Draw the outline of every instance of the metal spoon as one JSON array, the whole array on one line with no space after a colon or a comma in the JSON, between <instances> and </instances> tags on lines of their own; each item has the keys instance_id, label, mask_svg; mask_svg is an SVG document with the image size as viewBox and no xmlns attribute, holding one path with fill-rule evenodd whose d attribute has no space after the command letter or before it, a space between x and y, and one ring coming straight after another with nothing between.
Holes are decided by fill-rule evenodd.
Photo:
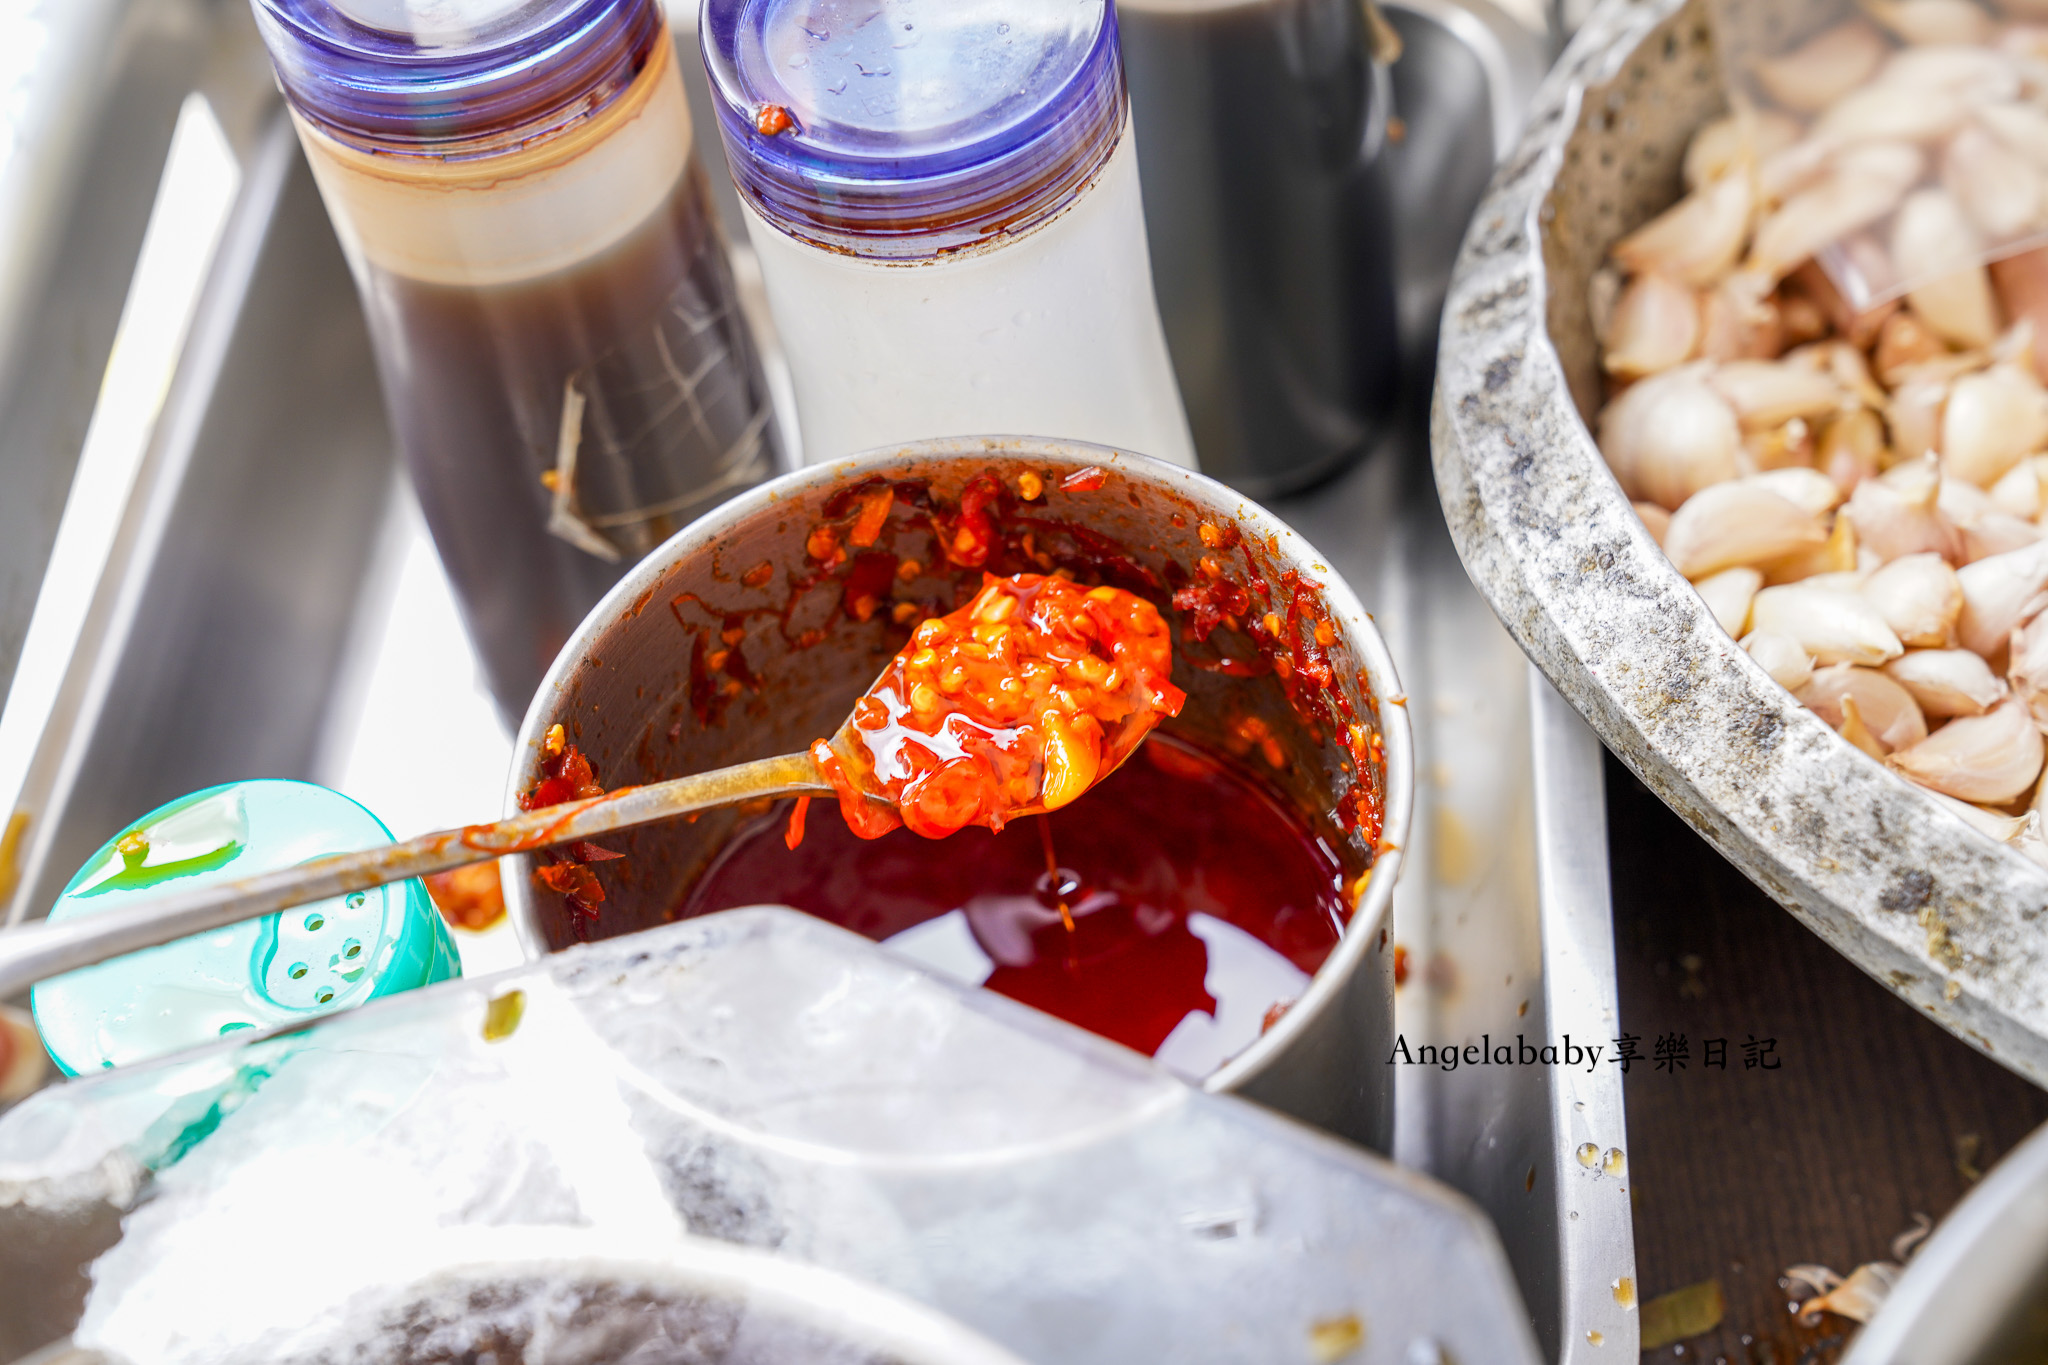
<instances>
[{"instance_id":1,"label":"metal spoon","mask_svg":"<svg viewBox=\"0 0 2048 1365\"><path fill-rule=\"evenodd\" d=\"M6 999L38 981L124 954L303 904L526 851L562 845L707 809L753 800L828 793L833 790L809 753L788 754L532 810L500 821L435 832L392 845L318 858L292 867L167 893L147 902L61 922L28 925L0 933L0 999ZM1094 783L1099 783L1135 751L1150 725L1127 724L1106 748ZM857 732L850 717L835 737L835 747L845 749ZM1009 812L1014 816L1044 813L1035 805Z\"/></svg>"}]
</instances>

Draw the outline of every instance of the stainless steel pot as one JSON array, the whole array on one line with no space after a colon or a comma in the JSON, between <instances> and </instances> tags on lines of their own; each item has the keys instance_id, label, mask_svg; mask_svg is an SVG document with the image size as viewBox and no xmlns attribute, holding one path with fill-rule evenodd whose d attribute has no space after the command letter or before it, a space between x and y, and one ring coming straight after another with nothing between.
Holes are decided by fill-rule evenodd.
<instances>
[{"instance_id":1,"label":"stainless steel pot","mask_svg":"<svg viewBox=\"0 0 2048 1365\"><path fill-rule=\"evenodd\" d=\"M2038 1084L2048 1084L2048 872L1999 846L1857 751L1770 679L1721 628L1644 529L1604 463L1587 426L1601 395L1587 284L1612 242L1678 198L1682 155L1695 128L1726 109L1715 42L1753 43L1771 31L1790 37L1827 7L1816 1L1717 5L1730 28L1714 32L1705 0L1610 0L1589 19L1538 94L1521 143L1502 165L1466 239L1444 315L1432 436L1437 479L1448 522L1469 573L1516 639L1622 760L1734 863L1841 953L1957 1035Z\"/></svg>"},{"instance_id":2,"label":"stainless steel pot","mask_svg":"<svg viewBox=\"0 0 2048 1365\"><path fill-rule=\"evenodd\" d=\"M638 1247L614 1230L515 1228L461 1229L447 1235L446 1263L429 1275L360 1296L332 1315L331 1327L286 1358L298 1365L322 1365L382 1354L422 1365L486 1358L532 1365L598 1365L623 1359L703 1361L707 1365L1023 1365L1018 1357L944 1316L904 1296L841 1274L758 1250L697 1238L648 1240ZM277 1362L261 1345L243 1359Z\"/></svg>"},{"instance_id":3,"label":"stainless steel pot","mask_svg":"<svg viewBox=\"0 0 2048 1365\"><path fill-rule=\"evenodd\" d=\"M2036 1365L2048 1357L2048 1127L2043 1127L2003 1159L1944 1220L1909 1263L1906 1272L1867 1327L1857 1335L1845 1365Z\"/></svg>"},{"instance_id":4,"label":"stainless steel pot","mask_svg":"<svg viewBox=\"0 0 2048 1365\"><path fill-rule=\"evenodd\" d=\"M1190 700L1169 730L1220 747L1247 711L1268 721L1288 760L1274 778L1338 856L1348 882L1370 871L1344 937L1297 1004L1258 1041L1207 1079L1207 1089L1240 1093L1384 1151L1391 1135L1392 954L1387 916L1412 808L1412 757L1402 691L1378 630L1348 588L1295 532L1220 483L1156 461L1082 443L994 436L928 441L803 469L739 497L676 535L609 594L563 649L523 721L506 807L535 782L540 740L561 723L611 787L797 750L833 731L906 636L883 609L859 622L840 607L847 566L801 593L790 582L807 565L805 543L831 497L873 475L928 480L935 493L954 497L973 476L991 470L1011 483L1026 469L1048 474L1043 513L1109 536L1163 582L1190 574L1203 554L1201 523L1237 526L1252 557L1270 581L1291 569L1319 587L1337 629L1336 685L1382 741L1382 831L1377 842L1343 827L1331 813L1348 779L1340 736L1311 727L1292 711L1274 677L1236 678L1187 666L1176 616L1177 681ZM663 923L745 817L729 810L636 832L621 845L629 857L589 935L607 937ZM584 930L559 897L536 891L525 858L506 862L507 904L530 956L572 945ZM727 700L691 656L698 639L726 619L745 632L741 647L756 685ZM1061 492L1058 476L1094 464L1110 472L1099 491ZM932 563L915 543L898 541L899 553Z\"/></svg>"}]
</instances>

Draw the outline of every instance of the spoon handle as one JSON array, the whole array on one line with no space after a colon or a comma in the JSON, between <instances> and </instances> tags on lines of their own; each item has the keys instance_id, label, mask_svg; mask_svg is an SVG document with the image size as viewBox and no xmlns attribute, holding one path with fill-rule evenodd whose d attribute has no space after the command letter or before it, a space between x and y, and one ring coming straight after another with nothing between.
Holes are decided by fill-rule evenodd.
<instances>
[{"instance_id":1,"label":"spoon handle","mask_svg":"<svg viewBox=\"0 0 2048 1365\"><path fill-rule=\"evenodd\" d=\"M829 792L831 788L807 753L779 756L534 810L493 823L435 832L405 842L319 858L291 867L166 893L144 903L58 922L26 925L0 933L0 999L10 998L34 982L124 954L287 908L519 852L560 845L705 809L756 799Z\"/></svg>"}]
</instances>

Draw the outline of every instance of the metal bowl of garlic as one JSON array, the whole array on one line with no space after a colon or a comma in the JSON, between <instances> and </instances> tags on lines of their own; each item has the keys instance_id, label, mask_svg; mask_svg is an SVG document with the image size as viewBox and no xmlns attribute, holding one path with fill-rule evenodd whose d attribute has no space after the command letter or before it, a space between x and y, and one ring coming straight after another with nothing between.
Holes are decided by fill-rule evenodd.
<instances>
[{"instance_id":1,"label":"metal bowl of garlic","mask_svg":"<svg viewBox=\"0 0 2048 1365\"><path fill-rule=\"evenodd\" d=\"M2048 1085L2048 854L2042 840L2042 720L2048 715L2048 548L2042 523L2048 479L2048 253L1974 265L1972 226L1986 215L2048 214L2048 155L1992 157L1963 137L2013 121L2048 130L2048 40L1966 0L1885 0L1838 30L1845 7L1821 0L1609 0L1588 20L1551 76L1469 230L1444 315L1432 436L1439 491L1465 566L1522 646L1627 764L1732 861L1839 951L1955 1033L2038 1084ZM1809 257L1829 240L1889 254L1881 264L1924 283L1900 301L1853 314ZM1772 53L1805 116L1729 111L1720 51ZM1841 131L1865 115L1890 126Z\"/></svg>"}]
</instances>

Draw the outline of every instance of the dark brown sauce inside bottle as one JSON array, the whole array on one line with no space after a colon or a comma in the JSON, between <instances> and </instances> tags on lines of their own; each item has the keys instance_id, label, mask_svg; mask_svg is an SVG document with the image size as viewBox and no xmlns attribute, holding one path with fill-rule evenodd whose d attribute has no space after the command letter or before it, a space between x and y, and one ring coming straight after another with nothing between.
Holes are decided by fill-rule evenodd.
<instances>
[{"instance_id":1,"label":"dark brown sauce inside bottle","mask_svg":"<svg viewBox=\"0 0 2048 1365\"><path fill-rule=\"evenodd\" d=\"M872 842L855 838L830 806L813 806L803 842L793 853L783 845L784 813L769 816L735 837L688 896L681 917L760 903L793 906L1160 1059L1186 1075L1203 1076L1256 1040L1276 1010L1297 998L1339 940L1346 917L1338 861L1276 794L1248 773L1180 740L1155 733L1129 762L1081 799L1047 816L1015 820L997 835L974 827L936 841L900 829Z\"/></svg>"},{"instance_id":2,"label":"dark brown sauce inside bottle","mask_svg":"<svg viewBox=\"0 0 2048 1365\"><path fill-rule=\"evenodd\" d=\"M690 520L769 473L773 447L768 398L713 217L703 171L693 155L664 204L619 243L566 271L505 285L463 286L422 282L370 266L364 282L390 416L436 543L500 706L513 717L523 710L550 662L585 614L636 560ZM561 443L566 385L572 383L584 402L572 486L583 521L619 552L611 562L549 531L555 495L549 486Z\"/></svg>"}]
</instances>

